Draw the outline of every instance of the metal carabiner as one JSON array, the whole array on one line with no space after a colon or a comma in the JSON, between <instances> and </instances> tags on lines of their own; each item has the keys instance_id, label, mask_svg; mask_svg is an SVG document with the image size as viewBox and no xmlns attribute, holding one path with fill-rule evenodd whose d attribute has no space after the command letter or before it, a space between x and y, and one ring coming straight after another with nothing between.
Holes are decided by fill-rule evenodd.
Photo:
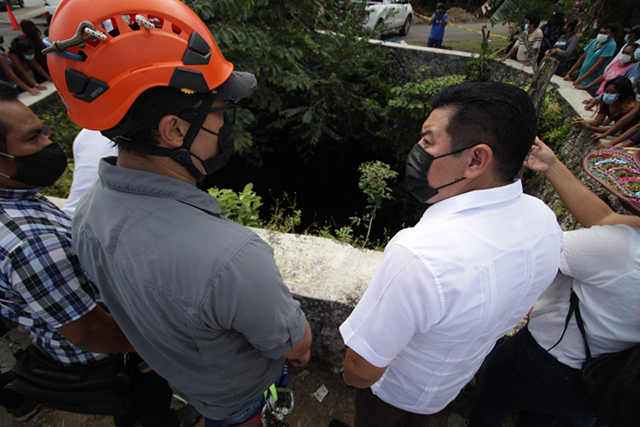
<instances>
[{"instance_id":1,"label":"metal carabiner","mask_svg":"<svg viewBox=\"0 0 640 427\"><path fill-rule=\"evenodd\" d=\"M283 421L292 413L294 406L294 397L293 392L290 388L276 387L277 397L277 401L275 400L273 395L269 394L266 399L266 402L262 410L262 421L263 427L273 427L275 421L275 426L285 427L287 424Z\"/></svg>"},{"instance_id":2,"label":"metal carabiner","mask_svg":"<svg viewBox=\"0 0 640 427\"><path fill-rule=\"evenodd\" d=\"M87 21L82 21L79 25L77 30L74 36L68 40L51 42L51 45L42 50L42 54L65 52L68 48L78 46L81 48L85 48L85 41L98 39L103 41L107 40L107 35L99 31L97 31L92 23Z\"/></svg>"}]
</instances>

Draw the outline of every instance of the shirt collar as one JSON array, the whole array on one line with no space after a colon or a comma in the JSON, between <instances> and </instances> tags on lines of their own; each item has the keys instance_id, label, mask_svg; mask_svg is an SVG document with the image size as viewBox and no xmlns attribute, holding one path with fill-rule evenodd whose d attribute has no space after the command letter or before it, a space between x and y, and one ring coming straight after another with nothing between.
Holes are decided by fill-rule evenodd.
<instances>
[{"instance_id":1,"label":"shirt collar","mask_svg":"<svg viewBox=\"0 0 640 427\"><path fill-rule=\"evenodd\" d=\"M523 194L522 184L519 179L513 183L498 187L487 189L473 191L454 196L436 203L428 208L423 215L420 221L437 217L448 216L469 209L480 208L507 202L517 199Z\"/></svg>"},{"instance_id":2,"label":"shirt collar","mask_svg":"<svg viewBox=\"0 0 640 427\"><path fill-rule=\"evenodd\" d=\"M178 179L159 174L122 167L115 165L117 157L109 157L101 160L99 166L99 175L103 184L112 189L118 191L155 197L172 199L213 214L220 214L220 210L217 201L214 197L192 185Z\"/></svg>"},{"instance_id":3,"label":"shirt collar","mask_svg":"<svg viewBox=\"0 0 640 427\"><path fill-rule=\"evenodd\" d=\"M32 197L37 194L41 190L36 188L37 189L0 189L0 199L7 201L15 201L24 200Z\"/></svg>"}]
</instances>

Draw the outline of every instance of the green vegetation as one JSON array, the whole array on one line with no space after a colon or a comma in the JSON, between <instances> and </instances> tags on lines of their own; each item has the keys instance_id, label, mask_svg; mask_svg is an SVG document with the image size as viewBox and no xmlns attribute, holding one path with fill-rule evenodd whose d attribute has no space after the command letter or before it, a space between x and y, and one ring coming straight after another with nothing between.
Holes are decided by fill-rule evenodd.
<instances>
[{"instance_id":1,"label":"green vegetation","mask_svg":"<svg viewBox=\"0 0 640 427\"><path fill-rule=\"evenodd\" d=\"M479 39L473 40L447 40L445 44L454 50L472 53L481 53L483 48L483 41ZM489 53L493 54L499 51L503 51L509 44L509 41L501 38L490 38L489 43Z\"/></svg>"},{"instance_id":2,"label":"green vegetation","mask_svg":"<svg viewBox=\"0 0 640 427\"><path fill-rule=\"evenodd\" d=\"M259 217L259 208L263 205L261 199L253 190L253 183L247 183L241 192L237 193L229 189L221 189L215 188L209 189L209 194L217 199L219 208L226 216L242 225L252 227L261 227L264 223Z\"/></svg>"},{"instance_id":3,"label":"green vegetation","mask_svg":"<svg viewBox=\"0 0 640 427\"><path fill-rule=\"evenodd\" d=\"M377 211L381 208L385 200L392 200L393 196L391 195L392 191L387 182L389 180L395 180L399 174L392 170L389 165L376 160L375 162L366 162L360 165L358 169L361 174L358 185L360 190L367 196L367 204L366 208L368 211L365 215L351 217L352 224L356 226L368 223L366 236L363 245L364 248L368 243L373 222L376 216Z\"/></svg>"},{"instance_id":4,"label":"green vegetation","mask_svg":"<svg viewBox=\"0 0 640 427\"><path fill-rule=\"evenodd\" d=\"M235 64L235 69L253 72L260 83L257 92L240 103L236 127L236 154L227 168L211 180L218 186L211 191L228 217L242 224L286 232L302 232L335 239L361 247L380 248L404 223L411 224L424 212L424 205L411 201L405 184L394 170L402 170L408 151L418 138L418 133L431 108L431 100L442 88L468 80L487 80L492 52L506 44L503 39L447 42L480 54L468 62L465 74L451 74L438 77L427 67L421 69L407 82L396 83L396 64L386 48L368 43L360 23L365 3L325 1L324 14L319 14L317 0L283 0L275 3L264 0L185 0L208 24L226 58ZM563 142L570 128L564 107L549 94L539 122L540 136L555 148ZM54 126L52 139L60 143L71 158L72 141L79 128L68 120L60 101L38 112L45 122ZM44 193L66 198L73 168L72 163L65 177ZM269 200L259 197L269 193Z\"/></svg>"},{"instance_id":5,"label":"green vegetation","mask_svg":"<svg viewBox=\"0 0 640 427\"><path fill-rule=\"evenodd\" d=\"M561 145L565 140L571 128L571 123L570 119L567 115L568 111L568 107L562 105L554 99L554 95L548 91L545 96L545 100L538 123L538 136L552 148L555 149Z\"/></svg>"}]
</instances>

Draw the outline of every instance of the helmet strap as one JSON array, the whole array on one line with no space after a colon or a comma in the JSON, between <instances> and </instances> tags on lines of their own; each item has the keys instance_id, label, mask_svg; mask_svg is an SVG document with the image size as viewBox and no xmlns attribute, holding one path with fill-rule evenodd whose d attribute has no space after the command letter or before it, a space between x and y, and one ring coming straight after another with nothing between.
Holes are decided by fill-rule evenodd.
<instances>
[{"instance_id":1,"label":"helmet strap","mask_svg":"<svg viewBox=\"0 0 640 427\"><path fill-rule=\"evenodd\" d=\"M196 117L187 131L181 147L174 149L156 146L145 145L128 142L126 137L121 136L117 136L113 138L117 145L129 150L148 155L170 157L179 164L187 169L194 179L198 182L202 181L206 176L195 167L192 161L192 155L190 152L191 145L200 131L210 111L215 98L214 94L210 92L203 100Z\"/></svg>"}]
</instances>

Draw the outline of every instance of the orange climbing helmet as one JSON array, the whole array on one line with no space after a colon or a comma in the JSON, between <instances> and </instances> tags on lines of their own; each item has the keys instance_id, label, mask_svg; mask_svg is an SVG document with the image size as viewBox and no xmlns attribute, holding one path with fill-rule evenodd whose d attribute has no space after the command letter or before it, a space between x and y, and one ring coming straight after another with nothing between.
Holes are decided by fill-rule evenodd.
<instances>
[{"instance_id":1,"label":"orange climbing helmet","mask_svg":"<svg viewBox=\"0 0 640 427\"><path fill-rule=\"evenodd\" d=\"M233 65L224 58L208 28L196 14L179 0L63 0L56 10L50 25L47 53L50 75L66 106L71 120L84 128L103 131L113 128L121 122L139 95L152 87L171 87L188 94L202 94L213 93L217 99L236 100L249 95L256 87L256 79L251 73L233 72Z\"/></svg>"}]
</instances>

